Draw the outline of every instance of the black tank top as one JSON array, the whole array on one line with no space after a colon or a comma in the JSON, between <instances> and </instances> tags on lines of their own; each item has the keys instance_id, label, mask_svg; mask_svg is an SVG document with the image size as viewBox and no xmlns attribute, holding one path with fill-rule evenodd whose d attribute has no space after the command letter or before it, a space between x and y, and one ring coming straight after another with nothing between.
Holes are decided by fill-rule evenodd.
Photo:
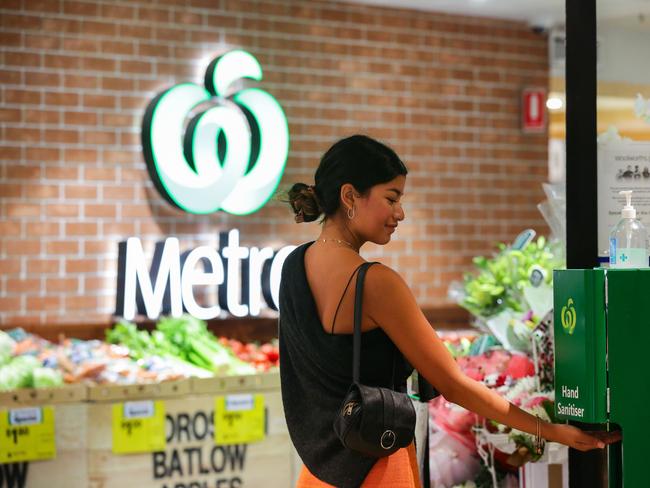
<instances>
[{"instance_id":1,"label":"black tank top","mask_svg":"<svg viewBox=\"0 0 650 488\"><path fill-rule=\"evenodd\" d=\"M307 243L295 249L287 258L283 266L279 300L280 373L283 404L290 437L305 466L319 479L337 487L352 488L360 486L376 461L346 449L334 433L333 422L342 401L352 381L352 334L330 334L325 331L317 313L316 305L307 280L304 263L305 250L313 243ZM412 370L397 348L381 328L362 333L361 384L406 390L406 381ZM395 365L395 385L392 385Z\"/></svg>"}]
</instances>

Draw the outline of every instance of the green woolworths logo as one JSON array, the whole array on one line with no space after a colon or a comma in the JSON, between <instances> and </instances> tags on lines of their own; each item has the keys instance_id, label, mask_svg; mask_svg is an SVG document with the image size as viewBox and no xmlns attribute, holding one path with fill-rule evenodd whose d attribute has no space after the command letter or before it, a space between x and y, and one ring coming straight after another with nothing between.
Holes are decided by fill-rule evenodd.
<instances>
[{"instance_id":1,"label":"green woolworths logo","mask_svg":"<svg viewBox=\"0 0 650 488\"><path fill-rule=\"evenodd\" d=\"M221 209L231 214L244 215L255 212L267 202L277 187L285 167L289 145L289 134L285 113L272 95L258 88L233 89L234 83L243 78L262 81L262 68L254 56L242 50L233 50L215 59L207 67L204 82L205 88L193 83L178 84L156 96L148 105L143 122L142 141L144 154L150 176L161 195L174 205L190 213L207 214Z\"/></svg>"},{"instance_id":2,"label":"green woolworths logo","mask_svg":"<svg viewBox=\"0 0 650 488\"><path fill-rule=\"evenodd\" d=\"M577 318L573 300L572 298L569 298L566 306L563 307L561 311L561 321L563 329L570 335L572 335L575 329L576 323Z\"/></svg>"}]
</instances>

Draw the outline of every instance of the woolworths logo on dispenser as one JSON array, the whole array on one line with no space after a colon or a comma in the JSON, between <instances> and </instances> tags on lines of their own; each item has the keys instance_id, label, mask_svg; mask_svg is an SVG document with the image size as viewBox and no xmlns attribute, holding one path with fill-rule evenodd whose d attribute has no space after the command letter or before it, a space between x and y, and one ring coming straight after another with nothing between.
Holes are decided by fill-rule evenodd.
<instances>
[{"instance_id":1,"label":"woolworths logo on dispenser","mask_svg":"<svg viewBox=\"0 0 650 488\"><path fill-rule=\"evenodd\" d=\"M248 88L237 91L236 82L245 78L262 81L262 68L254 56L242 50L233 50L215 59L207 67L204 82L205 88L193 83L178 84L156 96L149 104L143 121L142 136L143 151L150 175L161 195L171 203L189 213L206 214L222 210L232 214L243 215L255 212L267 202L277 187L285 167L289 144L289 134L285 114L275 98L260 88Z\"/></svg>"},{"instance_id":2,"label":"woolworths logo on dispenser","mask_svg":"<svg viewBox=\"0 0 650 488\"><path fill-rule=\"evenodd\" d=\"M575 329L577 318L576 311L574 305L573 299L569 297L567 305L563 306L561 312L561 321L564 331L570 335L572 335Z\"/></svg>"}]
</instances>

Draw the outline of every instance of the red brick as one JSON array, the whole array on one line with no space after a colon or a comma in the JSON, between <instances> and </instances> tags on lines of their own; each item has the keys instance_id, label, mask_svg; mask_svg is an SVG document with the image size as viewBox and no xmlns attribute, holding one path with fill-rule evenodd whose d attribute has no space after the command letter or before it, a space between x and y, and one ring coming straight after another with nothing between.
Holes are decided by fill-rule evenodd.
<instances>
[{"instance_id":1,"label":"red brick","mask_svg":"<svg viewBox=\"0 0 650 488\"><path fill-rule=\"evenodd\" d=\"M117 25L113 22L99 22L87 20L84 20L81 29L84 34L91 36L116 36L118 29Z\"/></svg>"},{"instance_id":2,"label":"red brick","mask_svg":"<svg viewBox=\"0 0 650 488\"><path fill-rule=\"evenodd\" d=\"M79 104L80 99L79 95L75 93L53 92L45 92L45 103L49 105L74 106Z\"/></svg>"},{"instance_id":3,"label":"red brick","mask_svg":"<svg viewBox=\"0 0 650 488\"><path fill-rule=\"evenodd\" d=\"M41 251L41 240L34 240L22 239L20 240L5 240L3 244L4 252L11 256L31 256L39 254Z\"/></svg>"},{"instance_id":4,"label":"red brick","mask_svg":"<svg viewBox=\"0 0 650 488\"><path fill-rule=\"evenodd\" d=\"M153 67L152 63L141 61L133 61L121 60L120 63L120 68L121 72L126 74L130 73L143 74L153 74Z\"/></svg>"},{"instance_id":5,"label":"red brick","mask_svg":"<svg viewBox=\"0 0 650 488\"><path fill-rule=\"evenodd\" d=\"M68 296L64 297L64 305L66 309L73 310L85 310L83 309L95 310L98 305L98 297L92 296L76 295L78 296Z\"/></svg>"},{"instance_id":6,"label":"red brick","mask_svg":"<svg viewBox=\"0 0 650 488\"><path fill-rule=\"evenodd\" d=\"M48 217L76 217L80 215L80 206L73 204L48 204L45 208L45 212Z\"/></svg>"},{"instance_id":7,"label":"red brick","mask_svg":"<svg viewBox=\"0 0 650 488\"><path fill-rule=\"evenodd\" d=\"M84 243L84 251L85 255L92 255L112 253L116 252L117 247L117 243L112 241L104 240L93 241L91 240L86 240Z\"/></svg>"},{"instance_id":8,"label":"red brick","mask_svg":"<svg viewBox=\"0 0 650 488\"><path fill-rule=\"evenodd\" d=\"M83 199L96 200L99 194L96 186L90 185L65 185L64 190L65 199Z\"/></svg>"},{"instance_id":9,"label":"red brick","mask_svg":"<svg viewBox=\"0 0 650 488\"><path fill-rule=\"evenodd\" d=\"M33 258L26 261L27 265L27 274L51 274L58 273L60 268L58 260L54 259L37 259Z\"/></svg>"},{"instance_id":10,"label":"red brick","mask_svg":"<svg viewBox=\"0 0 650 488\"><path fill-rule=\"evenodd\" d=\"M48 255L65 254L63 255L78 254L80 247L78 241L50 241L46 243L46 252Z\"/></svg>"},{"instance_id":11,"label":"red brick","mask_svg":"<svg viewBox=\"0 0 650 488\"><path fill-rule=\"evenodd\" d=\"M115 77L111 77L104 76L102 79L102 88L106 90L125 91L132 92L135 88L135 80L128 78Z\"/></svg>"},{"instance_id":12,"label":"red brick","mask_svg":"<svg viewBox=\"0 0 650 488\"><path fill-rule=\"evenodd\" d=\"M5 89L5 101L9 104L33 105L37 105L41 103L41 93L37 91L32 90L12 89Z\"/></svg>"},{"instance_id":13,"label":"red brick","mask_svg":"<svg viewBox=\"0 0 650 488\"><path fill-rule=\"evenodd\" d=\"M55 129L57 130L45 130L43 140L47 143L57 143L76 144L80 142L79 131L73 130Z\"/></svg>"},{"instance_id":14,"label":"red brick","mask_svg":"<svg viewBox=\"0 0 650 488\"><path fill-rule=\"evenodd\" d=\"M26 233L27 237L44 236L54 236L59 234L59 224L55 222L28 222L26 225Z\"/></svg>"},{"instance_id":15,"label":"red brick","mask_svg":"<svg viewBox=\"0 0 650 488\"><path fill-rule=\"evenodd\" d=\"M88 180L117 181L117 173L116 169L112 168L98 168L88 167L84 169L85 178Z\"/></svg>"},{"instance_id":16,"label":"red brick","mask_svg":"<svg viewBox=\"0 0 650 488\"><path fill-rule=\"evenodd\" d=\"M98 4L89 2L80 2L67 0L63 0L63 13L77 16L90 17L95 17L99 15L100 8Z\"/></svg>"},{"instance_id":17,"label":"red brick","mask_svg":"<svg viewBox=\"0 0 650 488\"><path fill-rule=\"evenodd\" d=\"M47 166L45 173L46 179L67 180L74 180L78 179L79 172L79 168L75 167Z\"/></svg>"},{"instance_id":18,"label":"red brick","mask_svg":"<svg viewBox=\"0 0 650 488\"><path fill-rule=\"evenodd\" d=\"M86 163L95 163L98 159L98 151L94 149L65 149L65 160L69 163L73 162Z\"/></svg>"},{"instance_id":19,"label":"red brick","mask_svg":"<svg viewBox=\"0 0 650 488\"><path fill-rule=\"evenodd\" d=\"M18 218L25 217L36 217L40 215L41 209L40 205L36 204L20 203L6 203L6 215L11 218L14 217Z\"/></svg>"},{"instance_id":20,"label":"red brick","mask_svg":"<svg viewBox=\"0 0 650 488\"><path fill-rule=\"evenodd\" d=\"M21 310L21 298L13 296L9 297L0 296L0 311L10 311L12 312Z\"/></svg>"},{"instance_id":21,"label":"red brick","mask_svg":"<svg viewBox=\"0 0 650 488\"><path fill-rule=\"evenodd\" d=\"M0 267L5 275L16 274L20 272L21 268L21 261L19 257L13 257L6 259L0 259Z\"/></svg>"},{"instance_id":22,"label":"red brick","mask_svg":"<svg viewBox=\"0 0 650 488\"><path fill-rule=\"evenodd\" d=\"M85 107L100 108L113 108L117 107L117 98L112 95L83 95L83 102Z\"/></svg>"},{"instance_id":23,"label":"red brick","mask_svg":"<svg viewBox=\"0 0 650 488\"><path fill-rule=\"evenodd\" d=\"M24 113L24 122L32 124L58 124L60 121L60 114L58 111L48 110L31 109L25 108Z\"/></svg>"},{"instance_id":24,"label":"red brick","mask_svg":"<svg viewBox=\"0 0 650 488\"><path fill-rule=\"evenodd\" d=\"M149 206L145 204L141 205L122 205L122 218L130 218L135 217L140 218L151 217L151 210Z\"/></svg>"},{"instance_id":25,"label":"red brick","mask_svg":"<svg viewBox=\"0 0 650 488\"><path fill-rule=\"evenodd\" d=\"M117 64L115 60L111 59L94 57L84 57L81 61L82 67L84 70L93 71L97 71L116 72L116 68Z\"/></svg>"},{"instance_id":26,"label":"red brick","mask_svg":"<svg viewBox=\"0 0 650 488\"><path fill-rule=\"evenodd\" d=\"M98 227L96 223L78 223L65 223L65 229L64 233L67 237L74 236L93 236L97 235Z\"/></svg>"},{"instance_id":27,"label":"red brick","mask_svg":"<svg viewBox=\"0 0 650 488\"><path fill-rule=\"evenodd\" d=\"M88 75L68 74L64 74L63 85L67 88L75 88L94 89L98 89L100 85L100 78L96 76Z\"/></svg>"},{"instance_id":28,"label":"red brick","mask_svg":"<svg viewBox=\"0 0 650 488\"><path fill-rule=\"evenodd\" d=\"M62 45L61 39L57 36L46 35L42 35L31 33L27 33L29 34L25 34L25 39L24 43L26 48L29 49L48 51L60 50ZM49 54L45 55L46 60Z\"/></svg>"},{"instance_id":29,"label":"red brick","mask_svg":"<svg viewBox=\"0 0 650 488\"><path fill-rule=\"evenodd\" d=\"M84 208L84 215L87 217L112 218L116 218L116 207L113 205L100 204L98 205L92 205L86 204Z\"/></svg>"},{"instance_id":30,"label":"red brick","mask_svg":"<svg viewBox=\"0 0 650 488\"><path fill-rule=\"evenodd\" d=\"M15 69L8 70L0 69L0 83L7 85L16 85L21 83L21 72Z\"/></svg>"},{"instance_id":31,"label":"red brick","mask_svg":"<svg viewBox=\"0 0 650 488\"><path fill-rule=\"evenodd\" d=\"M142 24L135 25L123 23L119 25L119 37L122 38L149 39L153 38L153 34L154 30L150 25L146 25Z\"/></svg>"},{"instance_id":32,"label":"red brick","mask_svg":"<svg viewBox=\"0 0 650 488\"><path fill-rule=\"evenodd\" d=\"M67 277L69 278L52 278L48 277L45 281L45 291L49 294L57 293L64 294L77 293L79 289L79 280L76 278Z\"/></svg>"},{"instance_id":33,"label":"red brick","mask_svg":"<svg viewBox=\"0 0 650 488\"><path fill-rule=\"evenodd\" d=\"M51 199L58 198L59 194L59 189L58 185L54 185L49 183L38 183L36 184L29 184L23 185L23 191L25 196L30 199Z\"/></svg>"},{"instance_id":34,"label":"red brick","mask_svg":"<svg viewBox=\"0 0 650 488\"><path fill-rule=\"evenodd\" d=\"M49 295L51 296L26 296L26 309L33 311L37 310L42 311L55 311L60 312L63 310L61 297L55 296Z\"/></svg>"},{"instance_id":35,"label":"red brick","mask_svg":"<svg viewBox=\"0 0 650 488\"><path fill-rule=\"evenodd\" d=\"M130 201L131 203L135 198L135 193L133 188L128 186L120 185L119 186L113 185L106 185L103 189L103 199L107 201L118 200Z\"/></svg>"},{"instance_id":36,"label":"red brick","mask_svg":"<svg viewBox=\"0 0 650 488\"><path fill-rule=\"evenodd\" d=\"M22 66L20 67L29 66L37 67L41 66L42 60L41 54L34 53L20 52L5 51L4 56L4 62L5 66Z\"/></svg>"},{"instance_id":37,"label":"red brick","mask_svg":"<svg viewBox=\"0 0 650 488\"><path fill-rule=\"evenodd\" d=\"M33 278L29 279L20 279L11 278L7 279L6 288L8 294L15 294L28 292L34 293L38 293L40 290L40 279Z\"/></svg>"},{"instance_id":38,"label":"red brick","mask_svg":"<svg viewBox=\"0 0 650 488\"><path fill-rule=\"evenodd\" d=\"M16 123L21 121L22 116L21 115L21 110L17 108L4 108L0 107L0 122L12 122Z\"/></svg>"},{"instance_id":39,"label":"red brick","mask_svg":"<svg viewBox=\"0 0 650 488\"><path fill-rule=\"evenodd\" d=\"M77 69L81 69L81 57L77 56L67 55L52 54L48 54L44 59L44 66L47 68L63 69L68 70Z\"/></svg>"},{"instance_id":40,"label":"red brick","mask_svg":"<svg viewBox=\"0 0 650 488\"><path fill-rule=\"evenodd\" d=\"M0 46L11 47L19 47L22 43L22 34L19 32L0 32Z\"/></svg>"},{"instance_id":41,"label":"red brick","mask_svg":"<svg viewBox=\"0 0 650 488\"><path fill-rule=\"evenodd\" d=\"M98 267L98 262L93 259L67 259L65 262L65 274L84 273L93 273L97 271Z\"/></svg>"},{"instance_id":42,"label":"red brick","mask_svg":"<svg viewBox=\"0 0 650 488\"><path fill-rule=\"evenodd\" d=\"M117 136L114 132L104 131L84 131L82 134L82 144L99 145L115 145L117 142Z\"/></svg>"},{"instance_id":43,"label":"red brick","mask_svg":"<svg viewBox=\"0 0 650 488\"><path fill-rule=\"evenodd\" d=\"M127 19L134 19L136 12L136 8L134 7L123 5L115 5L110 3L108 4L101 4L100 6L101 18Z\"/></svg>"}]
</instances>

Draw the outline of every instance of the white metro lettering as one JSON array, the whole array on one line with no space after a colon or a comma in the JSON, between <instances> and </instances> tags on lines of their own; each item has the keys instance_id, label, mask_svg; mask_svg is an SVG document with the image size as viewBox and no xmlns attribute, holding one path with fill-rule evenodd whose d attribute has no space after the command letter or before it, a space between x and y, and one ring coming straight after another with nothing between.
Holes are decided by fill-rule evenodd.
<instances>
[{"instance_id":1,"label":"white metro lettering","mask_svg":"<svg viewBox=\"0 0 650 488\"><path fill-rule=\"evenodd\" d=\"M171 237L162 242L156 243L150 269L147 269L143 248L140 239L132 237L119 245L116 315L132 320L138 313L154 319L165 313L179 317L184 312L205 320L218 317L223 309L235 316L242 317L247 315L256 316L261 312L263 298L269 308L277 310L281 272L284 261L295 246L286 246L275 252L270 248L243 247L239 245L239 231L235 229L220 234L219 250L206 246L197 247L189 251L181 252L178 238ZM194 286L205 286L207 292L216 292L216 302L208 305L197 303Z\"/></svg>"}]
</instances>

